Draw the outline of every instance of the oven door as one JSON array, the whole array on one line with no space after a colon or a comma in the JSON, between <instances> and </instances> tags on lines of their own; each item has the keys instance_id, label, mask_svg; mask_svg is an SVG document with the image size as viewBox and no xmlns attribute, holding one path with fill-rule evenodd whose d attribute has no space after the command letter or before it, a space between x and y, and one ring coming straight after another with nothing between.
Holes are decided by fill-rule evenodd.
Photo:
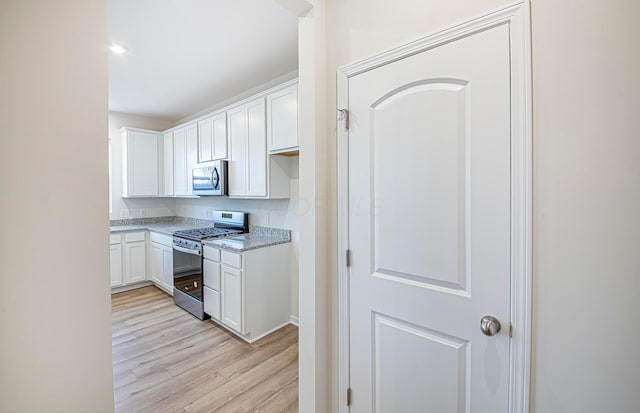
<instances>
[{"instance_id":1,"label":"oven door","mask_svg":"<svg viewBox=\"0 0 640 413\"><path fill-rule=\"evenodd\" d=\"M203 301L203 259L200 251L188 249L173 245L173 268L174 288L194 298L199 301Z\"/></svg>"}]
</instances>

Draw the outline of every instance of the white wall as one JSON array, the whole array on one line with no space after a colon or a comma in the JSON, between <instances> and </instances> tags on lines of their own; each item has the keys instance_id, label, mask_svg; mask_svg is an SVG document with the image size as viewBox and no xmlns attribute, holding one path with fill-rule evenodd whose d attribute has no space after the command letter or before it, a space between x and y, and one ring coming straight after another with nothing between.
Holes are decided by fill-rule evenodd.
<instances>
[{"instance_id":1,"label":"white wall","mask_svg":"<svg viewBox=\"0 0 640 413\"><path fill-rule=\"evenodd\" d=\"M640 224L640 136L637 121L640 105L640 26L636 18L640 15L640 1L622 1L546 0L533 2L534 150L534 215L534 261L536 346L535 357L535 411L539 413L554 412L637 412L640 408L640 309L640 268L638 264Z\"/></svg>"},{"instance_id":2,"label":"white wall","mask_svg":"<svg viewBox=\"0 0 640 413\"><path fill-rule=\"evenodd\" d=\"M249 224L292 230L292 289L291 312L294 317L298 317L298 281L299 259L299 217L309 211L311 205L299 199L299 161L297 157L290 158L291 195L289 199L260 200L246 199L232 199L220 197L203 197L199 199L175 199L175 210L177 216L205 219L211 219L211 210L237 210L249 213Z\"/></svg>"},{"instance_id":3,"label":"white wall","mask_svg":"<svg viewBox=\"0 0 640 413\"><path fill-rule=\"evenodd\" d=\"M129 218L169 216L175 215L174 201L165 197L164 199L122 198L122 162L123 140L120 131L122 127L130 127L161 131L168 129L173 126L173 122L154 118L109 111L109 126L108 135L111 140L111 187L112 199L110 219L123 219L122 211L129 211Z\"/></svg>"},{"instance_id":4,"label":"white wall","mask_svg":"<svg viewBox=\"0 0 640 413\"><path fill-rule=\"evenodd\" d=\"M108 244L107 107L107 80L108 1L61 0L57 2L9 0L0 5L0 132L2 148L0 152L0 263L0 412L113 412L113 395L111 356L111 317Z\"/></svg>"},{"instance_id":5,"label":"white wall","mask_svg":"<svg viewBox=\"0 0 640 413\"><path fill-rule=\"evenodd\" d=\"M640 273L637 263L640 227L640 164L637 160L640 146L635 118L640 107L640 48L639 2L618 0L609 2L533 0L534 146L534 224L535 344L532 412L545 413L634 412L640 404L640 356L636 348L640 337L640 311L636 308L640 295ZM327 0L327 73L328 113L335 113L335 74L337 68L476 16L511 2L502 0L397 0L391 3L385 0ZM331 212L329 252L335 269L336 209ZM329 132L329 170L335 171L335 134ZM333 174L329 192L331 205L335 205L336 186ZM335 361L336 316L332 314L333 357ZM332 309L336 307L336 286L331 282ZM335 129L335 118L329 115L331 132ZM335 280L334 269L328 279Z\"/></svg>"}]
</instances>

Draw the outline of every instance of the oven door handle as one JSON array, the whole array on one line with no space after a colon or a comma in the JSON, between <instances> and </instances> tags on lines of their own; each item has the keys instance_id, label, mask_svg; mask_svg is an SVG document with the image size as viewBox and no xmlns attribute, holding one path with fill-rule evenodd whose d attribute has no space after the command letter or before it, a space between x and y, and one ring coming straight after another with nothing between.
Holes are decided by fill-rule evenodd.
<instances>
[{"instance_id":1,"label":"oven door handle","mask_svg":"<svg viewBox=\"0 0 640 413\"><path fill-rule=\"evenodd\" d=\"M174 244L173 247L173 249L178 251L181 252L193 255L196 255L201 256L202 254L203 253L199 250L195 250L182 247L180 247Z\"/></svg>"}]
</instances>

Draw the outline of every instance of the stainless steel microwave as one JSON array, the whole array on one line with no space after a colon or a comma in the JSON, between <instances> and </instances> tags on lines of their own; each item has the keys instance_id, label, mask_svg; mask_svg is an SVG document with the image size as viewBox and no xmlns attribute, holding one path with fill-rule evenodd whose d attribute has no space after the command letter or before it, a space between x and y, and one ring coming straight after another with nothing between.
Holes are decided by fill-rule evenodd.
<instances>
[{"instance_id":1,"label":"stainless steel microwave","mask_svg":"<svg viewBox=\"0 0 640 413\"><path fill-rule=\"evenodd\" d=\"M198 165L193 167L192 184L193 194L200 196L224 196L228 195L228 178L227 174L228 168L227 160L217 160L219 161L207 162L206 164Z\"/></svg>"}]
</instances>

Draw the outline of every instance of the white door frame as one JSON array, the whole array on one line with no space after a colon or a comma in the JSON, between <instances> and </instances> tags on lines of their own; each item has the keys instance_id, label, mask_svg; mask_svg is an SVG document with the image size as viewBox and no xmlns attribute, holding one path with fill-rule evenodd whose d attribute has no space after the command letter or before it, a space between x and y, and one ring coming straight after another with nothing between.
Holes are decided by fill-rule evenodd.
<instances>
[{"instance_id":1,"label":"white door frame","mask_svg":"<svg viewBox=\"0 0 640 413\"><path fill-rule=\"evenodd\" d=\"M510 30L511 94L511 302L512 337L510 356L509 413L529 413L531 354L531 309L532 239L532 133L530 20L529 1L525 0L464 23L339 69L337 75L337 109L348 108L348 84L349 78L404 58L496 26L507 24ZM349 243L348 133L344 116L337 126L338 186L338 380L337 388L339 413L347 413L347 391L350 382L349 359L349 271L346 254Z\"/></svg>"}]
</instances>

